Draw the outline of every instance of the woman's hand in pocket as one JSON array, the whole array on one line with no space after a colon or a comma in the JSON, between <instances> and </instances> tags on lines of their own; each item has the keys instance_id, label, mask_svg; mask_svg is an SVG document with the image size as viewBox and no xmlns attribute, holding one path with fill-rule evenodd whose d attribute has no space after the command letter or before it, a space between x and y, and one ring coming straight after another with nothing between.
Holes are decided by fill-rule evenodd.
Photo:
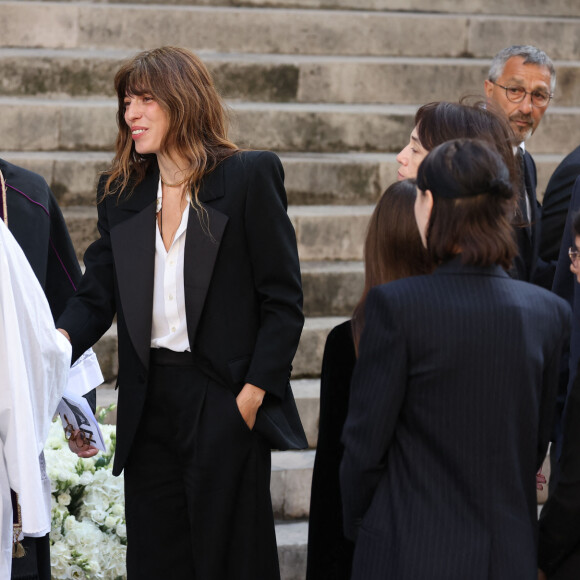
<instances>
[{"instance_id":1,"label":"woman's hand in pocket","mask_svg":"<svg viewBox=\"0 0 580 580\"><path fill-rule=\"evenodd\" d=\"M264 390L247 382L237 396L236 399L239 411L251 431L255 423L258 410L262 403L265 394Z\"/></svg>"}]
</instances>

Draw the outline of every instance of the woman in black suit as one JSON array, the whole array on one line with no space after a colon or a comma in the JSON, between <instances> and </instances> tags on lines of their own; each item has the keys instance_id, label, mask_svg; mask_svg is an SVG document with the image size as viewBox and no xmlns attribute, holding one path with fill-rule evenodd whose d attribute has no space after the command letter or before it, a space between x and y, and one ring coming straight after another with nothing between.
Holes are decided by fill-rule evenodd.
<instances>
[{"instance_id":1,"label":"woman in black suit","mask_svg":"<svg viewBox=\"0 0 580 580\"><path fill-rule=\"evenodd\" d=\"M339 469L343 448L340 438L347 411L351 378L355 363L360 337L364 323L364 307L367 294L373 286L409 276L423 274L430 272L426 251L421 242L414 217L413 210L417 191L414 181L404 180L393 184L383 193L374 210L370 220L364 248L365 270L365 287L351 319L332 329L327 338L322 362L319 429L311 492L307 564L307 580L349 580L354 544L343 535L342 508L339 485Z\"/></svg>"},{"instance_id":2,"label":"woman in black suit","mask_svg":"<svg viewBox=\"0 0 580 580\"><path fill-rule=\"evenodd\" d=\"M190 51L170 46L140 53L121 67L115 78L119 130L112 168L102 176L98 188L98 228L101 237L88 248L84 258L86 269L78 291L58 321L73 343L73 357L100 338L117 315L119 355L117 447L113 471L118 475L124 468L128 546L128 577L141 580L167 577L227 580L280 578L269 488L271 446L283 449L307 446L288 380L303 323L301 282L295 235L287 214L282 165L272 152L241 151L228 139L224 108L205 66Z\"/></svg>"},{"instance_id":3,"label":"woman in black suit","mask_svg":"<svg viewBox=\"0 0 580 580\"><path fill-rule=\"evenodd\" d=\"M529 580L536 576L536 502L535 475L546 453L554 409L560 353L570 326L570 309L564 301L541 288L510 278L506 273L517 250L510 223L515 191L501 156L484 142L464 139L447 142L433 149L418 168L415 214L422 239L436 268L433 274L403 279L371 289L367 298L365 324L352 383L348 414L343 434L344 452L341 481L346 536L356 541L352 579L433 580Z\"/></svg>"}]
</instances>

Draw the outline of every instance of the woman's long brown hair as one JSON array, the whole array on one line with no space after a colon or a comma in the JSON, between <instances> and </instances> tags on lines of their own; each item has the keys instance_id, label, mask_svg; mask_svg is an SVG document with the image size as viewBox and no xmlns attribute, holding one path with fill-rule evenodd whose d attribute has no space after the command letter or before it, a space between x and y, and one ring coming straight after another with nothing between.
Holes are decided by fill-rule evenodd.
<instances>
[{"instance_id":1,"label":"woman's long brown hair","mask_svg":"<svg viewBox=\"0 0 580 580\"><path fill-rule=\"evenodd\" d=\"M364 324L364 314L366 298L371 287L407 277L429 273L431 269L428 258L427 252L422 243L414 215L414 207L417 191L414 181L404 180L393 184L383 193L374 210L369 223L364 249L365 273L365 283L362 295L354 310L352 318L352 328L355 350L358 357L358 347Z\"/></svg>"},{"instance_id":2,"label":"woman's long brown hair","mask_svg":"<svg viewBox=\"0 0 580 580\"><path fill-rule=\"evenodd\" d=\"M114 157L105 186L104 195L118 194L129 186L131 190L144 178L148 168L155 160L155 155L141 155L136 152L130 130L124 119L125 107L124 102L127 95L136 96L151 95L168 115L169 127L161 147L162 151L189 162L187 188L193 192L192 203L196 209L200 209L198 194L202 178L222 161L237 151L236 145L227 139L228 124L224 104L215 87L208 70L198 57L186 49L168 46L139 53L121 66L115 77L115 88L118 100L117 124L119 129Z\"/></svg>"}]
</instances>

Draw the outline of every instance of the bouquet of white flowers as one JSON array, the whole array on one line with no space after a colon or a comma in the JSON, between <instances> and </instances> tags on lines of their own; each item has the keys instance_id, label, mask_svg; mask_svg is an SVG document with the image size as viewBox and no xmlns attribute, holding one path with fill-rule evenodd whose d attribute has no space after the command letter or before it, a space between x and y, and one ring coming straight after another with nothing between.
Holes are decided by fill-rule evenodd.
<instances>
[{"instance_id":1,"label":"bouquet of white flowers","mask_svg":"<svg viewBox=\"0 0 580 580\"><path fill-rule=\"evenodd\" d=\"M80 459L68 449L68 443L64 437L62 426L58 420L52 424L45 450L47 472L51 481L52 501L52 530L50 534L52 579L117 580L125 578L126 530L124 508L123 477L112 476L112 463L116 442L115 425L100 425L108 452L88 459Z\"/></svg>"}]
</instances>

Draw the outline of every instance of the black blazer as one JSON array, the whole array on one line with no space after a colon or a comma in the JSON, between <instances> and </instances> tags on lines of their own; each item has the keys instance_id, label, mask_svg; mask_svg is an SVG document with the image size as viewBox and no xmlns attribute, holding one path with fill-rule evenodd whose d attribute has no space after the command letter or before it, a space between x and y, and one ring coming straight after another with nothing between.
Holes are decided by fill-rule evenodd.
<instances>
[{"instance_id":1,"label":"black blazer","mask_svg":"<svg viewBox=\"0 0 580 580\"><path fill-rule=\"evenodd\" d=\"M366 303L366 322L351 386L349 411L343 434L345 449L340 472L346 534L356 540L352 579L443 580L529 580L536 575L536 502L535 475L542 462L548 445L556 388L560 351L570 325L570 309L564 301L542 288L509 278L501 268L464 266L456 259L439 267L434 274L395 281L371 290Z\"/></svg>"},{"instance_id":2,"label":"black blazer","mask_svg":"<svg viewBox=\"0 0 580 580\"><path fill-rule=\"evenodd\" d=\"M354 543L343 536L342 506L339 483L339 468L343 453L343 446L340 439L347 413L351 378L356 360L351 321L349 320L333 328L326 339L322 364L321 375L319 429L311 490L308 533L307 567L306 580L350 580L352 559Z\"/></svg>"},{"instance_id":3,"label":"black blazer","mask_svg":"<svg viewBox=\"0 0 580 580\"><path fill-rule=\"evenodd\" d=\"M542 204L540 252L541 258L547 261L553 261L558 259L560 247L574 183L580 174L580 145L564 158L552 175L546 189Z\"/></svg>"},{"instance_id":4,"label":"black blazer","mask_svg":"<svg viewBox=\"0 0 580 580\"><path fill-rule=\"evenodd\" d=\"M7 212L9 229L21 247L44 291L55 319L61 314L68 299L72 296L81 277L81 270L62 214L54 196L44 178L37 174L0 159L0 169L6 181Z\"/></svg>"},{"instance_id":5,"label":"black blazer","mask_svg":"<svg viewBox=\"0 0 580 580\"><path fill-rule=\"evenodd\" d=\"M255 430L265 435L273 446L282 449L307 447L306 441L289 384L291 366L303 325L301 280L294 230L287 215L282 164L272 152L237 152L204 178L199 197L207 213L209 232L205 231L195 211L191 207L186 237L184 277L188 334L193 356L202 370L211 378L236 394L247 381L266 390L267 394L258 414ZM113 472L120 473L127 458L141 416L148 378L152 317L157 190L159 178L158 168L155 162L131 195L123 191L119 197L108 196L98 207L98 226L100 238L87 249L85 259L86 270L77 293L57 323L71 335L74 358L95 342L109 327L117 313L119 355L117 447ZM98 199L103 194L104 176L98 187Z\"/></svg>"},{"instance_id":6,"label":"black blazer","mask_svg":"<svg viewBox=\"0 0 580 580\"><path fill-rule=\"evenodd\" d=\"M580 209L580 179L577 179L573 187L561 243L552 290L559 296L565 299L570 305L575 313L580 312L580 287L575 276L570 270L570 260L568 254L568 248L574 245L574 237L572 225L574 216ZM559 411L561 415L566 399L566 394L570 392L574 383L580 359L580 318L576 315L573 319L570 342L564 353L561 376L561 390L559 400ZM557 455L561 450L561 443L560 424L556 425Z\"/></svg>"},{"instance_id":7,"label":"black blazer","mask_svg":"<svg viewBox=\"0 0 580 580\"><path fill-rule=\"evenodd\" d=\"M538 202L536 193L537 185L537 173L535 163L532 156L526 151L523 155L522 165L523 179L530 210L530 227L516 226L516 239L518 247L518 255L515 259L513 276L518 279L534 283L547 289L551 289L555 270L555 264L546 262L540 258L539 253L541 234L541 208ZM520 202L520 212L525 216L525 198L521 197Z\"/></svg>"},{"instance_id":8,"label":"black blazer","mask_svg":"<svg viewBox=\"0 0 580 580\"><path fill-rule=\"evenodd\" d=\"M542 510L540 518L539 551L538 559L540 567L550 576L557 571L559 580L577 580L580 576L577 559L580 552L580 375L576 374L576 378L567 399L563 438L563 447L560 459L560 474L555 489L552 489L548 500ZM576 558L575 566L567 570L566 559Z\"/></svg>"}]
</instances>

